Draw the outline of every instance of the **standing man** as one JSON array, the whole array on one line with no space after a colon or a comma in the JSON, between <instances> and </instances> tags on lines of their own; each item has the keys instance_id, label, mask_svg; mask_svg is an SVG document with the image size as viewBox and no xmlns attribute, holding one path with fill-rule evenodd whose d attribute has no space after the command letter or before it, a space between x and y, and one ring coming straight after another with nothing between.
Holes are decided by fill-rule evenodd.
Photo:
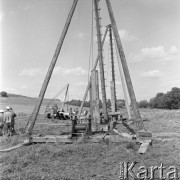
<instances>
[{"instance_id":1,"label":"standing man","mask_svg":"<svg viewBox=\"0 0 180 180\"><path fill-rule=\"evenodd\" d=\"M17 116L14 112L12 108L13 107L10 107L10 111L12 115L12 119L11 123L12 133L15 133L15 127L14 129L15 121L15 117Z\"/></svg>"},{"instance_id":2,"label":"standing man","mask_svg":"<svg viewBox=\"0 0 180 180\"><path fill-rule=\"evenodd\" d=\"M11 135L12 131L12 125L11 127L12 119L12 114L10 110L10 107L8 106L7 105L6 110L4 113L4 120L3 133L4 135L8 134L7 135L10 133Z\"/></svg>"},{"instance_id":3,"label":"standing man","mask_svg":"<svg viewBox=\"0 0 180 180\"><path fill-rule=\"evenodd\" d=\"M51 117L53 122L56 117L57 115L57 109L59 109L55 106L53 106L51 110Z\"/></svg>"},{"instance_id":4,"label":"standing man","mask_svg":"<svg viewBox=\"0 0 180 180\"><path fill-rule=\"evenodd\" d=\"M1 135L2 131L4 123L4 112L1 108L0 113L0 133Z\"/></svg>"}]
</instances>

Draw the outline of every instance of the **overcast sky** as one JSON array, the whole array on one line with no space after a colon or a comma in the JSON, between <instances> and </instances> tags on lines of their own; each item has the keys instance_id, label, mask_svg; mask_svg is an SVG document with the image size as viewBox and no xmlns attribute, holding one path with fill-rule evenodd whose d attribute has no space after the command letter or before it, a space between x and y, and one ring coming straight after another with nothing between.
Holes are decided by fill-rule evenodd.
<instances>
[{"instance_id":1,"label":"overcast sky","mask_svg":"<svg viewBox=\"0 0 180 180\"><path fill-rule=\"evenodd\" d=\"M127 61L135 92L138 101L144 99L148 100L156 95L157 92L166 92L173 87L180 87L180 0L111 0L112 5ZM1 47L0 51L1 55L1 73L0 90L4 90L10 93L15 93L34 97L38 96L41 87L46 73L53 56L54 52L73 1L74 0L0 0L1 4L0 11L0 18L1 36L0 42ZM97 54L96 32L95 27L95 20L92 25L92 0L79 0L70 26L61 51L46 93L46 97L52 97L64 86L68 83L70 84L69 98L82 99L87 84L89 64L90 50L91 39L93 39L93 57L90 61L90 68L92 65L92 61L95 61ZM109 81L111 81L109 51L109 40L107 37L104 47L105 74L107 89L107 97L110 97L110 93ZM105 0L101 0L100 5L102 9L100 13L102 18L102 33L104 33L105 27L110 23ZM117 62L115 62L117 94L118 99L123 97L119 72L117 66ZM93 26L93 34L91 31Z\"/></svg>"}]
</instances>

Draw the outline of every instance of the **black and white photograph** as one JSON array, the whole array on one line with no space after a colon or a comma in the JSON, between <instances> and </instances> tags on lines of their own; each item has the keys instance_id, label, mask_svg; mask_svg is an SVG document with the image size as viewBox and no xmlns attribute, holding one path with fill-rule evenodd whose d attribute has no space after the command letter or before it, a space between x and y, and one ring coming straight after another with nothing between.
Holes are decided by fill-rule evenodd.
<instances>
[{"instance_id":1,"label":"black and white photograph","mask_svg":"<svg viewBox=\"0 0 180 180\"><path fill-rule=\"evenodd\" d=\"M180 0L0 0L0 180L176 180L180 179Z\"/></svg>"}]
</instances>

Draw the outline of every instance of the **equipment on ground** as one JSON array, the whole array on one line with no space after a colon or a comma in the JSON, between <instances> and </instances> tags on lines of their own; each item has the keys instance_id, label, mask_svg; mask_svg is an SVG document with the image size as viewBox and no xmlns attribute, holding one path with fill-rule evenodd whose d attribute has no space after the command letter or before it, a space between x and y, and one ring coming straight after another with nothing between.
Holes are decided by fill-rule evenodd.
<instances>
[{"instance_id":1,"label":"equipment on ground","mask_svg":"<svg viewBox=\"0 0 180 180\"><path fill-rule=\"evenodd\" d=\"M49 119L53 119L66 120L70 118L69 115L69 113L68 112L64 112L64 105L66 101L69 88L69 84L68 84L64 86L48 103L45 110L45 116ZM60 109L62 110L58 110L58 108L57 104L53 104L57 98L64 90L66 90L64 100L62 103L62 104Z\"/></svg>"}]
</instances>

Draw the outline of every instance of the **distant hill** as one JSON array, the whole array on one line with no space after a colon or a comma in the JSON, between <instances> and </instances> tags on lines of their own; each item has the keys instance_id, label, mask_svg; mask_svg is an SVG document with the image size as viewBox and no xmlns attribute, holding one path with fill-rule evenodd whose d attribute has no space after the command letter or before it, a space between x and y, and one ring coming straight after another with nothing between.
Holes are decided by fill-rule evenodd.
<instances>
[{"instance_id":1,"label":"distant hill","mask_svg":"<svg viewBox=\"0 0 180 180\"><path fill-rule=\"evenodd\" d=\"M0 102L1 104L5 102L15 104L26 104L24 105L30 104L28 105L32 104L35 104L37 100L37 97L31 97L23 95L16 94L12 93L7 93L7 97L4 97L0 96ZM44 98L42 104L46 104L50 103L51 104L53 103L58 104L62 102L58 99L52 99Z\"/></svg>"},{"instance_id":2,"label":"distant hill","mask_svg":"<svg viewBox=\"0 0 180 180\"><path fill-rule=\"evenodd\" d=\"M30 97L22 95L10 93L7 93L8 97L21 97L28 98L32 98L35 99L32 97Z\"/></svg>"},{"instance_id":3,"label":"distant hill","mask_svg":"<svg viewBox=\"0 0 180 180\"><path fill-rule=\"evenodd\" d=\"M21 113L19 112L27 113L31 113L33 110L37 101L37 98L30 97L22 95L8 93L8 97L0 97L0 109L5 109L6 106L9 106L13 108L16 113ZM57 104L60 108L61 102L59 100L47 99L43 99L40 110L40 113L44 113L45 112L45 108L50 102L50 106L54 105L52 104Z\"/></svg>"},{"instance_id":4,"label":"distant hill","mask_svg":"<svg viewBox=\"0 0 180 180\"><path fill-rule=\"evenodd\" d=\"M11 93L7 93L8 97L18 97L32 99L37 99L37 97L31 97L23 95L15 94ZM49 98L44 98L45 101L49 101L54 100ZM58 99L56 99L56 101L61 101Z\"/></svg>"}]
</instances>

